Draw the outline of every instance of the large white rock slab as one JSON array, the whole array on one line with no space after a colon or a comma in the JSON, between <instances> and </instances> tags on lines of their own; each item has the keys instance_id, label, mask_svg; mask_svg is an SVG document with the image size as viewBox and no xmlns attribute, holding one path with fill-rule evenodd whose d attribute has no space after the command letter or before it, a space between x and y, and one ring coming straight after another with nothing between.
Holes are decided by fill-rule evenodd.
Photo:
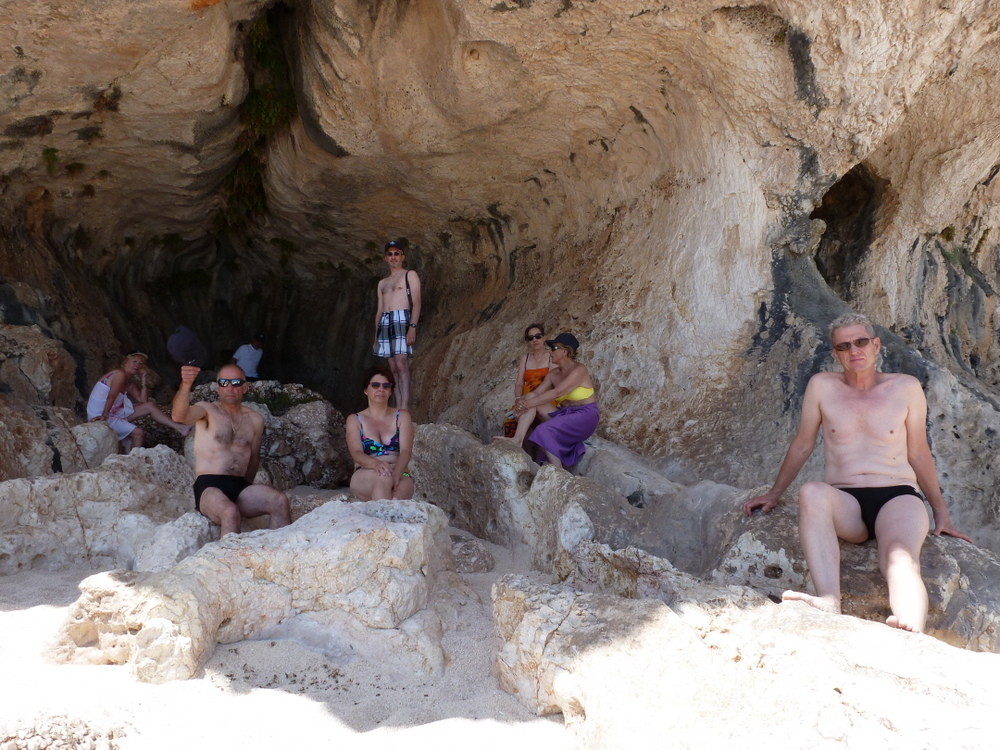
<instances>
[{"instance_id":1,"label":"large white rock slab","mask_svg":"<svg viewBox=\"0 0 1000 750\"><path fill-rule=\"evenodd\" d=\"M193 474L183 458L164 446L148 449L138 449L127 455L110 455L98 469L8 480L0 485L0 574L27 568L59 569L79 564L126 568L133 566L138 549L154 536L159 524L174 520L193 508Z\"/></svg>"},{"instance_id":2,"label":"large white rock slab","mask_svg":"<svg viewBox=\"0 0 1000 750\"><path fill-rule=\"evenodd\" d=\"M77 663L127 664L141 681L158 682L188 678L196 673L217 644L264 636L289 618L309 613L321 621L326 610L337 610L369 628L395 629L425 608L436 575L450 565L450 547L444 513L425 503L383 501L368 503L328 502L284 529L227 536L163 572L144 573L119 571L95 575L81 583L82 596L71 608L58 649L61 659Z\"/></svg>"},{"instance_id":3,"label":"large white rock slab","mask_svg":"<svg viewBox=\"0 0 1000 750\"><path fill-rule=\"evenodd\" d=\"M540 586L517 576L506 576L493 586L494 612L502 644L496 664L501 685L540 714L561 712L577 738L577 748L657 747L674 738L684 747L749 747L826 748L859 747L989 747L1000 727L995 709L1000 693L995 677L1000 655L964 652L934 639L851 618L824 614L800 604L727 607L692 619L654 599L627 599L608 594L580 593L567 586Z\"/></svg>"}]
</instances>

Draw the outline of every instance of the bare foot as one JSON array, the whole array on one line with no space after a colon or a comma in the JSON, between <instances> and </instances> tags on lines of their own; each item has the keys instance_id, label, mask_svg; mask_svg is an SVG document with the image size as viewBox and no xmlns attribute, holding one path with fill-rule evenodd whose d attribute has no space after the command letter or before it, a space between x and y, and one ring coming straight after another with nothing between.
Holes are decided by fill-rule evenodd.
<instances>
[{"instance_id":1,"label":"bare foot","mask_svg":"<svg viewBox=\"0 0 1000 750\"><path fill-rule=\"evenodd\" d=\"M782 601L801 601L821 611L828 612L834 614L841 614L841 609L839 601L834 596L827 596L823 597L810 595L803 592L788 590L782 594Z\"/></svg>"},{"instance_id":2,"label":"bare foot","mask_svg":"<svg viewBox=\"0 0 1000 750\"><path fill-rule=\"evenodd\" d=\"M922 632L922 630L916 627L902 621L896 615L891 615L886 619L886 624L891 627L911 632Z\"/></svg>"},{"instance_id":3,"label":"bare foot","mask_svg":"<svg viewBox=\"0 0 1000 750\"><path fill-rule=\"evenodd\" d=\"M522 444L518 441L515 438L503 436L493 436L493 441L504 441L512 443L519 446Z\"/></svg>"}]
</instances>

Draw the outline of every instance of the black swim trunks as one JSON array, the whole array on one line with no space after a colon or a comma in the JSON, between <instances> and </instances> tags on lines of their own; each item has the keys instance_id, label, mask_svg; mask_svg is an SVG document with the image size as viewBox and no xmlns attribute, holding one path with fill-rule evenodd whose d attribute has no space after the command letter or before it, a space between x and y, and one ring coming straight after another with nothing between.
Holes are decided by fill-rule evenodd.
<instances>
[{"instance_id":1,"label":"black swim trunks","mask_svg":"<svg viewBox=\"0 0 1000 750\"><path fill-rule=\"evenodd\" d=\"M207 474L196 477L193 487L194 493L196 510L200 511L200 497L206 488L218 488L230 500L235 503L239 495L250 483L246 481L244 477L240 476Z\"/></svg>"},{"instance_id":2,"label":"black swim trunks","mask_svg":"<svg viewBox=\"0 0 1000 750\"><path fill-rule=\"evenodd\" d=\"M880 511L885 504L896 497L904 495L913 495L924 501L923 497L914 487L907 485L897 485L885 487L836 487L840 490L852 495L858 502L861 510L862 518L867 528L869 539L875 536L875 522Z\"/></svg>"}]
</instances>

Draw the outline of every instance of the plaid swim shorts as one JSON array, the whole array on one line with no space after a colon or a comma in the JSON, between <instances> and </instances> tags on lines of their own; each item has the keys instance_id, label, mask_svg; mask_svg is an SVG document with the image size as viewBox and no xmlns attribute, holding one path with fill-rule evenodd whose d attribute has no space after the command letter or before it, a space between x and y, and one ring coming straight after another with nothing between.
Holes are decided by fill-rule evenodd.
<instances>
[{"instance_id":1,"label":"plaid swim shorts","mask_svg":"<svg viewBox=\"0 0 1000 750\"><path fill-rule=\"evenodd\" d=\"M402 354L412 355L412 347L407 345L406 336L409 329L410 310L393 310L382 313L377 330L377 348L376 355L380 357L389 357Z\"/></svg>"}]
</instances>

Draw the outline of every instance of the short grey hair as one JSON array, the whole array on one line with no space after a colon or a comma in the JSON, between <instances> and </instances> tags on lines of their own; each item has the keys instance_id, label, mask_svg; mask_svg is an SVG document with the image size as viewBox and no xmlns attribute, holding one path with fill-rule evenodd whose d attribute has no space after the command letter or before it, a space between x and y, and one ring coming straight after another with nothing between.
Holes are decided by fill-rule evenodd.
<instances>
[{"instance_id":1,"label":"short grey hair","mask_svg":"<svg viewBox=\"0 0 1000 750\"><path fill-rule=\"evenodd\" d=\"M872 323L865 315L859 313L849 312L839 316L832 321L829 325L828 333L831 340L835 331L840 328L858 325L864 326L869 337L875 338L876 333Z\"/></svg>"}]
</instances>

